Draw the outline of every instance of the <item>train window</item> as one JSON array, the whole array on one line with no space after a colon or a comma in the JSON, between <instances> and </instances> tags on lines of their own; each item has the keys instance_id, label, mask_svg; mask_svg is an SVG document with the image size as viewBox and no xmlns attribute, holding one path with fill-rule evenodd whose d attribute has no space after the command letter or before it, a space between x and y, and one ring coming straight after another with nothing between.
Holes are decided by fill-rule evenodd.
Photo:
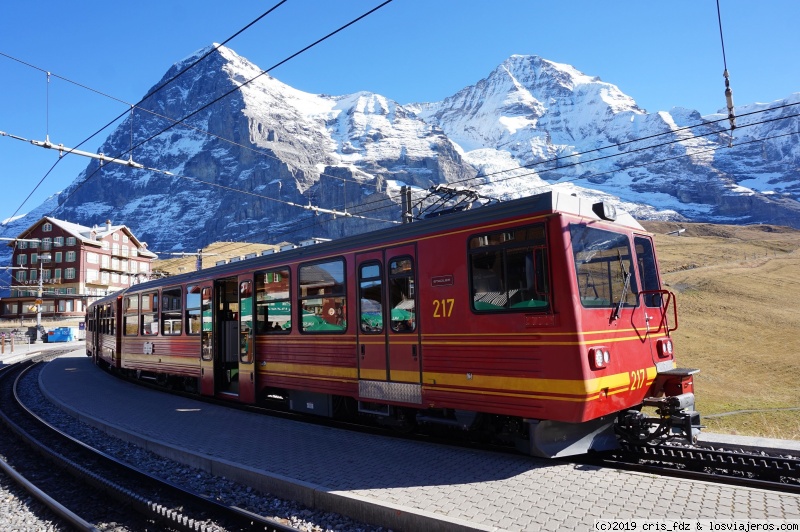
<instances>
[{"instance_id":1,"label":"train window","mask_svg":"<svg viewBox=\"0 0 800 532\"><path fill-rule=\"evenodd\" d=\"M139 295L131 295L124 298L123 334L126 336L135 336L138 334L139 326L139 317L138 313L139 309Z\"/></svg>"},{"instance_id":2,"label":"train window","mask_svg":"<svg viewBox=\"0 0 800 532\"><path fill-rule=\"evenodd\" d=\"M619 306L620 297L624 295L623 306L633 307L637 305L637 287L628 235L608 231L584 225L570 224L570 231L579 295L583 306L590 308L611 308Z\"/></svg>"},{"instance_id":3,"label":"train window","mask_svg":"<svg viewBox=\"0 0 800 532\"><path fill-rule=\"evenodd\" d=\"M362 264L359 269L359 284L360 298L359 305L360 327L362 332L369 333L382 333L384 329L383 324L383 302L382 269L381 264L376 262Z\"/></svg>"},{"instance_id":4,"label":"train window","mask_svg":"<svg viewBox=\"0 0 800 532\"><path fill-rule=\"evenodd\" d=\"M158 328L159 324L158 319L158 292L151 292L142 294L141 305L140 334L145 335L154 335L158 334Z\"/></svg>"},{"instance_id":5,"label":"train window","mask_svg":"<svg viewBox=\"0 0 800 532\"><path fill-rule=\"evenodd\" d=\"M201 296L201 287L198 285L190 285L187 287L185 309L186 332L190 335L197 335L201 334L202 324L202 320L201 307L202 303Z\"/></svg>"},{"instance_id":6,"label":"train window","mask_svg":"<svg viewBox=\"0 0 800 532\"><path fill-rule=\"evenodd\" d=\"M502 311L547 311L550 307L549 275L546 242L545 224L537 224L531 226L474 236L469 240L470 268L470 281L473 309L477 311L495 312Z\"/></svg>"},{"instance_id":7,"label":"train window","mask_svg":"<svg viewBox=\"0 0 800 532\"><path fill-rule=\"evenodd\" d=\"M338 259L319 263L302 265L299 269L299 301L301 313L301 319L300 330L304 332L343 332L346 328L346 294L344 276L344 259Z\"/></svg>"},{"instance_id":8,"label":"train window","mask_svg":"<svg viewBox=\"0 0 800 532\"><path fill-rule=\"evenodd\" d=\"M291 331L291 302L290 295L289 270L284 268L272 271L255 273L256 291L256 333L286 333Z\"/></svg>"},{"instance_id":9,"label":"train window","mask_svg":"<svg viewBox=\"0 0 800 532\"><path fill-rule=\"evenodd\" d=\"M641 289L645 291L654 290L660 290L660 286L653 245L651 238L640 236L635 236L634 241L638 261L639 276L643 285ZM658 308L662 306L662 297L660 293L654 293L650 294L645 294L643 299L646 306Z\"/></svg>"},{"instance_id":10,"label":"train window","mask_svg":"<svg viewBox=\"0 0 800 532\"><path fill-rule=\"evenodd\" d=\"M165 289L162 291L161 302L161 331L163 335L180 335L182 328L182 289L179 287Z\"/></svg>"},{"instance_id":11,"label":"train window","mask_svg":"<svg viewBox=\"0 0 800 532\"><path fill-rule=\"evenodd\" d=\"M389 263L389 279L390 319L391 329L395 332L411 332L416 329L415 310L415 291L413 262L411 257L392 259Z\"/></svg>"}]
</instances>

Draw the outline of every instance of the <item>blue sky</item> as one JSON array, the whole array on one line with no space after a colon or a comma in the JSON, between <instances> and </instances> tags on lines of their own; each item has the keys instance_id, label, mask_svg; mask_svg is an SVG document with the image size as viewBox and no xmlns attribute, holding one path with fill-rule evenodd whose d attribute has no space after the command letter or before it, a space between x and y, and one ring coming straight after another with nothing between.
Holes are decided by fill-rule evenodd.
<instances>
[{"instance_id":1,"label":"blue sky","mask_svg":"<svg viewBox=\"0 0 800 532\"><path fill-rule=\"evenodd\" d=\"M532 0L396 0L337 35L270 72L274 77L302 91L340 95L367 89L403 103L441 100L486 76L511 54L535 55L566 64L614 84L650 113L681 105L708 115L724 107L723 60L715 0L676 0L668 3L633 0L560 2ZM43 0L35 2L5 2L0 11L0 105L0 131L24 138L77 146L142 97L175 62L212 43L225 40L279 2L183 0L120 2L81 0L70 2ZM800 91L800 70L798 66L800 3L796 0L720 0L726 57L736 105L774 101ZM381 0L290 0L226 45L266 70L337 28L380 4ZM0 219L28 211L73 181L89 159L68 155L47 175L58 158L57 152L0 136ZM94 152L111 130L107 129L80 147ZM52 76L48 86L45 70L82 86ZM38 190L24 202L41 180Z\"/></svg>"}]
</instances>

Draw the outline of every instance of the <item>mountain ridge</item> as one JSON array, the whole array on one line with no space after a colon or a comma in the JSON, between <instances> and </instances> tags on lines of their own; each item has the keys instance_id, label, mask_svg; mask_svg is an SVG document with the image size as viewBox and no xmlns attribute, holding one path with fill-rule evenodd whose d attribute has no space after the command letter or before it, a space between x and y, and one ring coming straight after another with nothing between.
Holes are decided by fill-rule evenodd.
<instances>
[{"instance_id":1,"label":"mountain ridge","mask_svg":"<svg viewBox=\"0 0 800 532\"><path fill-rule=\"evenodd\" d=\"M689 108L647 113L617 87L569 66L534 56L512 55L483 79L439 102L402 104L368 91L336 96L306 93L281 82L224 46L162 90L155 89L212 48L206 47L173 64L142 105L154 115L137 110L108 137L99 150L107 154L129 153L133 160L163 173L91 161L73 184L55 197L60 204L48 214L89 226L110 219L127 225L154 250L194 250L216 240L278 241L316 236L333 238L386 226L377 219L399 220L398 186L409 185L420 193L437 184L480 187L483 194L507 200L554 186L572 193L611 200L643 219L688 219L699 222L770 223L800 227L800 141L789 134L798 122L786 112L782 120L735 130L734 142L753 142L735 154L727 153L728 131L714 123L718 116L703 117ZM363 216L350 218L321 216L295 206L309 204ZM36 221L25 217L5 226L7 235ZM158 134L176 120L189 115L185 123ZM800 92L782 101L787 104L800 103ZM762 103L737 108L763 111ZM654 147L639 139L659 136ZM766 118L782 118L779 109ZM766 134L776 138L757 143Z\"/></svg>"}]
</instances>

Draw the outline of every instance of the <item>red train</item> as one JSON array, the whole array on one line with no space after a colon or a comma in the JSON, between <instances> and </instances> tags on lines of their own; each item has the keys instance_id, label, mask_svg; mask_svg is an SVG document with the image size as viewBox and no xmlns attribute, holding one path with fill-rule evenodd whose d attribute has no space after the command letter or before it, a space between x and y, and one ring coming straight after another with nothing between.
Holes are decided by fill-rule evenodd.
<instances>
[{"instance_id":1,"label":"red train","mask_svg":"<svg viewBox=\"0 0 800 532\"><path fill-rule=\"evenodd\" d=\"M429 424L483 433L515 444L523 451L542 456L559 456L615 447L619 437L638 441L671 437L695 439L701 425L694 409L693 370L675 369L671 333L678 324L674 295L661 287L653 240L633 218L606 205L552 192L334 241L293 249L135 285L88 306L86 352L100 365L243 404L282 400L289 409L324 416L365 416L402 427Z\"/></svg>"}]
</instances>

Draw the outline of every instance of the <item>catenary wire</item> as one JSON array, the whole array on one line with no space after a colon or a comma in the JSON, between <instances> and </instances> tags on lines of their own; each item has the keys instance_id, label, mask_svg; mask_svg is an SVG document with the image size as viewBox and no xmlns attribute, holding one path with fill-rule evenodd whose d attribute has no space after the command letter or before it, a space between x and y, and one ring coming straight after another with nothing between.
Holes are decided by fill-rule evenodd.
<instances>
[{"instance_id":1,"label":"catenary wire","mask_svg":"<svg viewBox=\"0 0 800 532\"><path fill-rule=\"evenodd\" d=\"M278 67L295 58L375 12L393 1L394 0L385 0L384 2L319 39L295 53L282 60L231 90L214 99L210 102L191 112L180 119L132 147L128 150L120 153L114 158L120 158L133 152L133 150L152 140L165 132L182 123L235 92ZM69 194L64 200L62 204L69 200L70 197L81 188L98 173L100 167L99 167L71 190Z\"/></svg>"},{"instance_id":2,"label":"catenary wire","mask_svg":"<svg viewBox=\"0 0 800 532\"><path fill-rule=\"evenodd\" d=\"M181 71L149 93L136 104L131 107L139 107L147 100L182 76L206 58L220 47L226 44L246 30L284 4L287 0L280 0L279 2L221 43L212 49ZM126 110L78 144L72 149L77 149L125 115L128 111ZM15 211L10 218L13 218L32 195L49 175L62 158L59 158L43 177L29 195ZM35 69L46 73L48 80L47 88L48 90L48 106L49 104L49 79L52 73L1 52L0 55ZM55 75L53 76L65 81L120 102L125 103L118 99L60 76ZM47 115L49 121L49 107ZM48 123L48 134L49 132L49 122Z\"/></svg>"}]
</instances>

